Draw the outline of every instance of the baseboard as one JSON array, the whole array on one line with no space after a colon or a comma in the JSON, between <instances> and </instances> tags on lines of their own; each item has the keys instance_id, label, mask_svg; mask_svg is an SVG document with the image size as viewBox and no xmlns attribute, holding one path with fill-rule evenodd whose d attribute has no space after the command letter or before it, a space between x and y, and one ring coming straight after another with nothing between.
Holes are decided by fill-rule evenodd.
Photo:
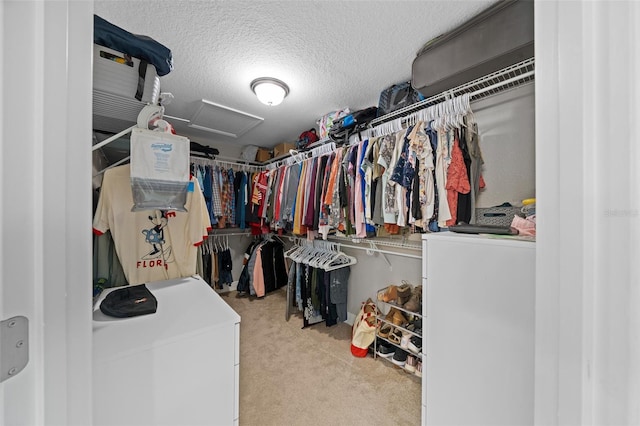
<instances>
[{"instance_id":1,"label":"baseboard","mask_svg":"<svg viewBox=\"0 0 640 426\"><path fill-rule=\"evenodd\" d=\"M347 318L344 322L352 326L353 326L354 320L355 322L356 315L352 314L351 312L347 312Z\"/></svg>"}]
</instances>

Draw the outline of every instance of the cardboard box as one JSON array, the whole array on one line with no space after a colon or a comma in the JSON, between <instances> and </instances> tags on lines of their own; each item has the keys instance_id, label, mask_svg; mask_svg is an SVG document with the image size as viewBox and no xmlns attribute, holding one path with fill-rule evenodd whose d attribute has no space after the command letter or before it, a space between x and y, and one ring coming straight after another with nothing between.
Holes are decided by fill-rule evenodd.
<instances>
[{"instance_id":1,"label":"cardboard box","mask_svg":"<svg viewBox=\"0 0 640 426\"><path fill-rule=\"evenodd\" d=\"M258 162L262 162L267 161L273 157L271 157L271 153L270 151L263 148L259 148L256 155L256 161Z\"/></svg>"},{"instance_id":2,"label":"cardboard box","mask_svg":"<svg viewBox=\"0 0 640 426\"><path fill-rule=\"evenodd\" d=\"M291 149L295 149L295 145L291 143L282 143L277 145L276 145L273 150L273 154L274 158L279 156L288 155Z\"/></svg>"}]
</instances>

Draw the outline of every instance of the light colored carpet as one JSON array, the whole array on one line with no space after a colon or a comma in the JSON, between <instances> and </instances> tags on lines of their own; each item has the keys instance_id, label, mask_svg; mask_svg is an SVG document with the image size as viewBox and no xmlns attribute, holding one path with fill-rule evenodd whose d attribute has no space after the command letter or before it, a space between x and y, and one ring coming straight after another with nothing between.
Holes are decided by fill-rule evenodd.
<instances>
[{"instance_id":1,"label":"light colored carpet","mask_svg":"<svg viewBox=\"0 0 640 426\"><path fill-rule=\"evenodd\" d=\"M295 314L285 322L286 292L284 288L268 294L264 299L237 298L235 291L220 295L241 316L240 349L240 426L265 425L419 425L421 418L421 383L419 379L381 358L356 358L350 352L351 327L346 322L330 327L321 323L302 329L303 322L300 314Z\"/></svg>"}]
</instances>

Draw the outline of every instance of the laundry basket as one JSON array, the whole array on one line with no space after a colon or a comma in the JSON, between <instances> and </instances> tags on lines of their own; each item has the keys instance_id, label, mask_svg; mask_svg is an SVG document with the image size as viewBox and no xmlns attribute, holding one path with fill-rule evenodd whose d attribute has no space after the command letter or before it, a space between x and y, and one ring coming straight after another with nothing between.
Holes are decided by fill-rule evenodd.
<instances>
[{"instance_id":1,"label":"laundry basket","mask_svg":"<svg viewBox=\"0 0 640 426\"><path fill-rule=\"evenodd\" d=\"M520 207L508 206L495 206L497 207L481 208L476 208L476 224L487 225L510 226L515 215L523 217Z\"/></svg>"}]
</instances>

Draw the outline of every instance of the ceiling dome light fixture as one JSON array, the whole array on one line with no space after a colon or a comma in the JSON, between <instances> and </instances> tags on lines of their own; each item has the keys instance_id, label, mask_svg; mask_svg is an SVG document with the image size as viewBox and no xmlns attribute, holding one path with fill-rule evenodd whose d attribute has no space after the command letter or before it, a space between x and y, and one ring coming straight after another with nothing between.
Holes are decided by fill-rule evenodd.
<instances>
[{"instance_id":1,"label":"ceiling dome light fixture","mask_svg":"<svg viewBox=\"0 0 640 426\"><path fill-rule=\"evenodd\" d=\"M251 89L256 95L260 102L270 106L275 106L281 103L285 97L289 94L289 88L286 83L277 79L268 77L261 77L263 78L258 78L252 81L250 85Z\"/></svg>"}]
</instances>

